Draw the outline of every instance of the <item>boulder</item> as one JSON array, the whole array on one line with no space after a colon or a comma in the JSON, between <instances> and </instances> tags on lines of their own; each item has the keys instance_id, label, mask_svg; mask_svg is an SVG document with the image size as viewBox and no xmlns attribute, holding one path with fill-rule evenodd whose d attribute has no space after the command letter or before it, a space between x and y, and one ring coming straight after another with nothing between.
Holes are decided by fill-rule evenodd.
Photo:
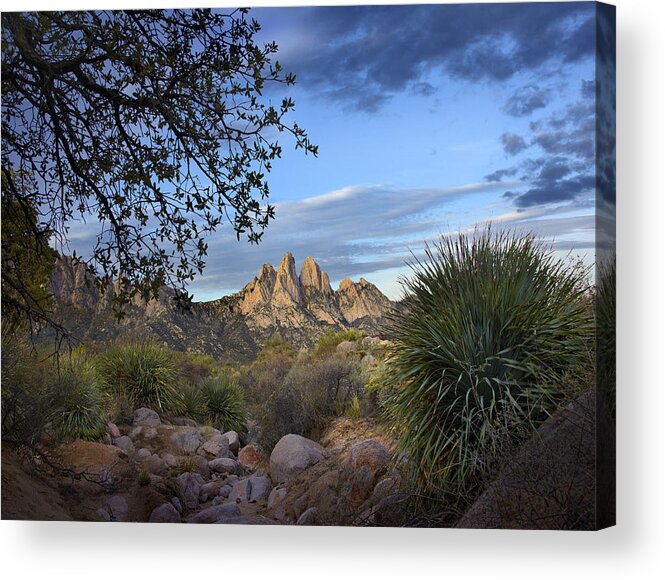
<instances>
[{"instance_id":1,"label":"boulder","mask_svg":"<svg viewBox=\"0 0 665 580\"><path fill-rule=\"evenodd\" d=\"M159 415L154 411L148 408L143 407L138 409L134 412L133 419L133 426L156 427L162 424Z\"/></svg>"},{"instance_id":2,"label":"boulder","mask_svg":"<svg viewBox=\"0 0 665 580\"><path fill-rule=\"evenodd\" d=\"M227 439L229 444L229 448L231 452L237 455L239 451L239 443L240 445L238 433L234 431L228 431L222 435Z\"/></svg>"},{"instance_id":3,"label":"boulder","mask_svg":"<svg viewBox=\"0 0 665 580\"><path fill-rule=\"evenodd\" d=\"M106 499L105 503L105 507L108 512L110 517L110 521L114 521L121 522L126 520L129 510L127 501L123 496L117 495Z\"/></svg>"},{"instance_id":4,"label":"boulder","mask_svg":"<svg viewBox=\"0 0 665 580\"><path fill-rule=\"evenodd\" d=\"M208 524L215 523L225 518L237 517L241 515L240 509L238 507L234 502L209 507L196 514L188 520L189 523L202 524Z\"/></svg>"},{"instance_id":5,"label":"boulder","mask_svg":"<svg viewBox=\"0 0 665 580\"><path fill-rule=\"evenodd\" d=\"M183 510L181 502L179 498L175 496L170 499L171 503L178 512L180 514L181 514Z\"/></svg>"},{"instance_id":6,"label":"boulder","mask_svg":"<svg viewBox=\"0 0 665 580\"><path fill-rule=\"evenodd\" d=\"M172 503L164 503L153 510L149 518L149 523L181 523L181 518L179 513Z\"/></svg>"},{"instance_id":7,"label":"boulder","mask_svg":"<svg viewBox=\"0 0 665 580\"><path fill-rule=\"evenodd\" d=\"M213 456L215 458L229 458L229 441L227 437L218 433L212 437L202 445L202 450L206 453Z\"/></svg>"},{"instance_id":8,"label":"boulder","mask_svg":"<svg viewBox=\"0 0 665 580\"><path fill-rule=\"evenodd\" d=\"M296 525L316 525L318 518L318 510L315 506L304 511L297 520Z\"/></svg>"},{"instance_id":9,"label":"boulder","mask_svg":"<svg viewBox=\"0 0 665 580\"><path fill-rule=\"evenodd\" d=\"M242 467L249 470L253 470L267 459L265 455L261 450L257 444L252 443L242 448L238 453L238 461Z\"/></svg>"},{"instance_id":10,"label":"boulder","mask_svg":"<svg viewBox=\"0 0 665 580\"><path fill-rule=\"evenodd\" d=\"M117 447L122 451L128 456L132 456L135 450L134 445L130 437L126 436L122 436L112 440L113 445Z\"/></svg>"},{"instance_id":11,"label":"boulder","mask_svg":"<svg viewBox=\"0 0 665 580\"><path fill-rule=\"evenodd\" d=\"M381 477L387 470L390 459L390 454L386 447L378 441L374 439L368 439L355 444L349 451L343 463L355 469L359 469L363 466L368 466L375 479Z\"/></svg>"},{"instance_id":12,"label":"boulder","mask_svg":"<svg viewBox=\"0 0 665 580\"><path fill-rule=\"evenodd\" d=\"M223 473L232 474L236 473L238 468L238 464L235 460L228 458L219 458L211 460L208 464L209 470L215 473Z\"/></svg>"},{"instance_id":13,"label":"boulder","mask_svg":"<svg viewBox=\"0 0 665 580\"><path fill-rule=\"evenodd\" d=\"M194 509L198 506L200 493L201 488L205 482L202 476L198 473L190 472L185 472L176 478L186 505L190 509Z\"/></svg>"},{"instance_id":14,"label":"boulder","mask_svg":"<svg viewBox=\"0 0 665 580\"><path fill-rule=\"evenodd\" d=\"M113 439L119 438L122 435L119 429L115 423L109 421L106 426L106 431L111 437Z\"/></svg>"},{"instance_id":15,"label":"boulder","mask_svg":"<svg viewBox=\"0 0 665 580\"><path fill-rule=\"evenodd\" d=\"M195 453L201 444L202 442L201 437L197 430L192 428L185 428L182 430L177 430L171 437L171 441L175 444L176 448L186 454Z\"/></svg>"},{"instance_id":16,"label":"boulder","mask_svg":"<svg viewBox=\"0 0 665 580\"><path fill-rule=\"evenodd\" d=\"M310 466L320 461L323 456L323 448L315 442L298 435L290 434L281 438L273 450L270 457L270 473L272 478L275 483L283 483L292 479Z\"/></svg>"},{"instance_id":17,"label":"boulder","mask_svg":"<svg viewBox=\"0 0 665 580\"><path fill-rule=\"evenodd\" d=\"M162 454L162 458L167 466L171 468L175 467L178 463L178 462L175 456L169 453Z\"/></svg>"}]
</instances>

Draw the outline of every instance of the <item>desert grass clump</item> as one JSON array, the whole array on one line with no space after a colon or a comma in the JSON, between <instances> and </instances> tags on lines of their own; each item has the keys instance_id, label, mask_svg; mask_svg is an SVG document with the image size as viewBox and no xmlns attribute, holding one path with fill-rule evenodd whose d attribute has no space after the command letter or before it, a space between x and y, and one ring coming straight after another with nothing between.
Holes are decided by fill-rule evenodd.
<instances>
[{"instance_id":1,"label":"desert grass clump","mask_svg":"<svg viewBox=\"0 0 665 580\"><path fill-rule=\"evenodd\" d=\"M593 331L586 270L557 259L530 235L521 237L514 233L494 233L490 228L471 236L446 237L426 249L426 258L412 263L412 276L401 280L405 291L404 310L394 315L390 328L394 342L384 377L389 387L383 406L384 414L399 438L399 447L411 460L417 488L435 493L465 494L488 470L505 445L529 434L567 398L568 386L564 378L574 367L588 363Z\"/></svg>"},{"instance_id":2,"label":"desert grass clump","mask_svg":"<svg viewBox=\"0 0 665 580\"><path fill-rule=\"evenodd\" d=\"M80 438L90 440L101 439L104 434L107 419L106 408L106 399L100 387L98 376L91 361L83 352L76 351L69 356L62 356L57 369L53 363L53 383L49 388L49 394L47 398L48 408L46 419L60 438L65 439Z\"/></svg>"},{"instance_id":3,"label":"desert grass clump","mask_svg":"<svg viewBox=\"0 0 665 580\"><path fill-rule=\"evenodd\" d=\"M112 349L100 358L98 364L99 372L107 388L117 400L129 406L129 411L141 407L148 407L158 412L167 414L177 411L182 403L178 388L179 374L168 350L153 343L140 343L118 346Z\"/></svg>"},{"instance_id":4,"label":"desert grass clump","mask_svg":"<svg viewBox=\"0 0 665 580\"><path fill-rule=\"evenodd\" d=\"M212 376L199 384L198 389L201 398L203 414L202 419L209 424L217 427L221 427L225 430L233 430L240 433L245 430L246 416L246 402L242 389L234 382L223 376Z\"/></svg>"}]
</instances>

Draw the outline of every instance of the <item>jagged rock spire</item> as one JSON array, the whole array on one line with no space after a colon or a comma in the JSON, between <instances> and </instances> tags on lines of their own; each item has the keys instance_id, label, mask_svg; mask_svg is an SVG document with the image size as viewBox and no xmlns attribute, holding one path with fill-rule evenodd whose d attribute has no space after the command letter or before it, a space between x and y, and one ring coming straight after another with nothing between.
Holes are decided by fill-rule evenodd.
<instances>
[{"instance_id":1,"label":"jagged rock spire","mask_svg":"<svg viewBox=\"0 0 665 580\"><path fill-rule=\"evenodd\" d=\"M320 267L312 257L308 256L304 261L302 265L299 279L303 290L308 294L319 293L328 295L333 293L330 285L330 281L327 273L321 271Z\"/></svg>"},{"instance_id":2,"label":"jagged rock spire","mask_svg":"<svg viewBox=\"0 0 665 580\"><path fill-rule=\"evenodd\" d=\"M272 301L273 305L284 306L303 303L303 296L300 281L296 273L295 260L291 252L287 252L284 256L277 270L275 284L272 296Z\"/></svg>"}]
</instances>

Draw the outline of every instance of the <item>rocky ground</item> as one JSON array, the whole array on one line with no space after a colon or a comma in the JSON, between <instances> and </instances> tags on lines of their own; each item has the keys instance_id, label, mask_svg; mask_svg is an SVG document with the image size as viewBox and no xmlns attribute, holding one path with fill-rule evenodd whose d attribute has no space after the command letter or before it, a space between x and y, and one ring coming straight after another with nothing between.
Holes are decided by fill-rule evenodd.
<instances>
[{"instance_id":1,"label":"rocky ground","mask_svg":"<svg viewBox=\"0 0 665 580\"><path fill-rule=\"evenodd\" d=\"M294 434L284 436L268 455L256 442L242 441L234 431L223 433L211 427L198 425L188 419L176 419L167 425L153 410L143 408L136 411L131 425L108 424L105 443L81 441L56 446L45 440L41 452L29 456L5 443L2 450L2 517L6 519L28 519L182 523L337 525L396 525L400 512L399 475L392 463L393 443L373 425L363 420L341 419L334 422L319 443Z\"/></svg>"}]
</instances>

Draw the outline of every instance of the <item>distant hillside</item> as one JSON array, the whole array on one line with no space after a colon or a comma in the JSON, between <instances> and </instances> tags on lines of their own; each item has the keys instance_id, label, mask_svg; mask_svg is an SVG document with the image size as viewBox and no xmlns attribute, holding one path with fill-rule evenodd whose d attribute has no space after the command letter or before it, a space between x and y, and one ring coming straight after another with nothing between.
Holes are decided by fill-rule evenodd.
<instances>
[{"instance_id":1,"label":"distant hillside","mask_svg":"<svg viewBox=\"0 0 665 580\"><path fill-rule=\"evenodd\" d=\"M60 259L53 274L52 287L60 319L83 342L105 343L118 339L152 339L178 350L205 353L221 359L246 360L253 358L267 339L277 332L298 347L311 347L326 329L343 330L355 327L380 336L385 315L396 306L372 284L362 277L357 283L346 277L336 291L332 289L328 276L310 256L306 258L298 275L293 254L285 254L277 270L270 264L264 264L256 277L237 293L213 301L193 303L191 311L176 310L173 290L164 287L159 299L147 302L136 298L127 309L127 315L119 324L113 316L110 306L115 288L109 288L105 294L100 293L94 283L94 275L85 264L68 257Z\"/></svg>"}]
</instances>

